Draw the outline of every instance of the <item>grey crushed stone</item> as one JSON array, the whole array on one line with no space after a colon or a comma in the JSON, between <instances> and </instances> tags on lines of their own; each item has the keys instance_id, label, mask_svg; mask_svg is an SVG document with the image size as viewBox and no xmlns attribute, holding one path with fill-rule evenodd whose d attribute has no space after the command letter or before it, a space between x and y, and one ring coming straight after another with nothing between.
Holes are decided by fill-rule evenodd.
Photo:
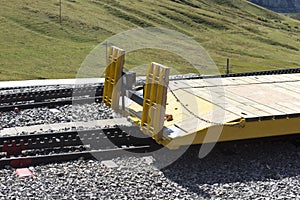
<instances>
[{"instance_id":1,"label":"grey crushed stone","mask_svg":"<svg viewBox=\"0 0 300 200\"><path fill-rule=\"evenodd\" d=\"M206 157L201 160L197 158L198 149L194 146L183 156L171 165L159 171L154 164L149 165L142 157L120 157L112 160L119 166L108 170L100 161L93 160L87 161L79 160L70 162L32 167L35 178L18 178L12 169L0 170L0 180L1 196L5 194L6 198L25 199L35 198L40 199L161 199L197 199L201 198L208 199L300 199L300 161L298 153L300 149L287 141L267 142L227 144L220 144Z\"/></svg>"},{"instance_id":2,"label":"grey crushed stone","mask_svg":"<svg viewBox=\"0 0 300 200\"><path fill-rule=\"evenodd\" d=\"M80 121L87 122L92 120L96 120L107 119L113 118L114 112L103 104L93 103L94 104L71 105L57 106L54 113L52 109L47 107L43 107L31 109L20 110L20 113L14 113L13 111L0 113L0 130L4 128L18 127L23 126L30 126L42 124L50 124L67 122L71 122Z\"/></svg>"}]
</instances>

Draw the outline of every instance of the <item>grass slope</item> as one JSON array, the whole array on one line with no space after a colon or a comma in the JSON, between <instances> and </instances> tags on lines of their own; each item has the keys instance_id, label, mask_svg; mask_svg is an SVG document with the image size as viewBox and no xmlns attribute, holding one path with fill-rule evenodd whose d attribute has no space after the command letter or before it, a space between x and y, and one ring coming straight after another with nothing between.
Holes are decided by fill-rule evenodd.
<instances>
[{"instance_id":1,"label":"grass slope","mask_svg":"<svg viewBox=\"0 0 300 200\"><path fill-rule=\"evenodd\" d=\"M236 72L294 67L300 67L300 22L253 5L245 0L164 0L160 1L146 0L63 0L63 21L61 26L58 22L59 6L59 0L1 0L0 5L1 9L0 18L0 42L1 46L0 63L0 80L8 80L54 78L71 78L76 76L77 71L87 54L100 42L113 35L132 28L154 26L172 29L186 34L202 44L208 51L223 73L227 57L231 59L232 71ZM174 66L183 73L190 72L186 66L186 61L179 60L172 54L165 52L155 52L150 50L132 54L127 56L127 68L153 61L157 61L167 65Z\"/></svg>"},{"instance_id":2,"label":"grass slope","mask_svg":"<svg viewBox=\"0 0 300 200\"><path fill-rule=\"evenodd\" d=\"M295 13L293 14L284 14L287 16L300 21L300 13Z\"/></svg>"}]
</instances>

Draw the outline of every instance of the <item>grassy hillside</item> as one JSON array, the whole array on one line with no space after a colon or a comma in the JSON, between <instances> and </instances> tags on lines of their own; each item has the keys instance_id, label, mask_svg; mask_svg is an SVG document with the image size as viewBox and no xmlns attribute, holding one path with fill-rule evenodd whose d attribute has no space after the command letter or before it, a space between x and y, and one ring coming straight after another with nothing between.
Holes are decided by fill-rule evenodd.
<instances>
[{"instance_id":1,"label":"grassy hillside","mask_svg":"<svg viewBox=\"0 0 300 200\"><path fill-rule=\"evenodd\" d=\"M299 13L295 14L285 14L288 16L292 18L300 21L300 13L298 14Z\"/></svg>"},{"instance_id":2,"label":"grassy hillside","mask_svg":"<svg viewBox=\"0 0 300 200\"><path fill-rule=\"evenodd\" d=\"M62 10L63 18L61 26L59 22L59 0L1 0L0 5L1 9L0 18L0 42L1 46L0 63L0 80L34 79L43 78L70 78L75 77L77 71L87 54L100 42L113 35L132 28L154 26L172 29L186 34L202 44L209 52L222 72L228 56L231 60L234 72L260 70L293 67L300 67L300 23L286 17L258 7L243 0L164 0L160 1L146 0L62 0ZM190 72L185 67L185 61L179 60L173 55L167 52L159 53L152 51L146 51L137 57L133 53L127 57L127 67L142 64L152 60L177 67L184 73Z\"/></svg>"}]
</instances>

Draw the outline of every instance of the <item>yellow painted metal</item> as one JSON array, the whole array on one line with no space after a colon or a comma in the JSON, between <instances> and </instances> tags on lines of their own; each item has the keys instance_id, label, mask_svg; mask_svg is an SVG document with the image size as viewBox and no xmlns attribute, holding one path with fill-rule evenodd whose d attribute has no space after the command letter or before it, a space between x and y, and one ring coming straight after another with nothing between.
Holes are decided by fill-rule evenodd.
<instances>
[{"instance_id":1,"label":"yellow painted metal","mask_svg":"<svg viewBox=\"0 0 300 200\"><path fill-rule=\"evenodd\" d=\"M259 138L285 135L296 134L300 133L300 118L273 119L262 121L243 122L244 125L240 127L236 126L226 126L222 127L218 126L213 126L193 133L189 133L180 137L170 138L160 141L160 143L166 146L171 149L175 149L181 146L195 144L203 144L205 140L207 144L208 143L221 142L238 140ZM215 134L219 134L221 130L221 136L216 140Z\"/></svg>"},{"instance_id":2,"label":"yellow painted metal","mask_svg":"<svg viewBox=\"0 0 300 200\"><path fill-rule=\"evenodd\" d=\"M149 65L147 73L145 90L144 91L144 98L142 115L141 120L141 129L147 134L152 137L156 140L162 139L163 133L164 117L166 108L167 90L168 85L169 81L169 75L170 69L164 66L154 62Z\"/></svg>"},{"instance_id":3,"label":"yellow painted metal","mask_svg":"<svg viewBox=\"0 0 300 200\"><path fill-rule=\"evenodd\" d=\"M121 87L122 81L119 80L121 80L123 68L125 60L125 51L117 47L113 46L109 48L109 50L107 62L107 65L105 73L105 81L104 86L103 97L102 102L106 104L108 106L115 110L119 110L119 101L121 93Z\"/></svg>"},{"instance_id":4,"label":"yellow painted metal","mask_svg":"<svg viewBox=\"0 0 300 200\"><path fill-rule=\"evenodd\" d=\"M181 102L197 115L201 116L205 115L213 110L213 105L212 103L198 97L197 97L193 94L187 92L183 90L177 90L173 92L179 97L180 97ZM164 124L167 127L174 125L181 122L185 120L189 120L191 116L189 114L181 105L174 96L170 93L168 93L168 97L166 111L167 114L172 114L173 116L173 120L168 122L169 121L165 121ZM197 128L197 126L194 127Z\"/></svg>"},{"instance_id":5,"label":"yellow painted metal","mask_svg":"<svg viewBox=\"0 0 300 200\"><path fill-rule=\"evenodd\" d=\"M265 120L260 120L257 117L257 121L250 121L239 116L236 116L231 113L226 112L227 117L232 115L234 120L223 121L225 126L215 126L217 125L207 123L201 124L194 123L195 117L191 116L188 111L182 107L181 102L194 113L207 119L213 119L210 114L211 114L214 107L213 103L206 100L196 95L184 90L178 89L173 92L180 98L181 103L170 93L167 93L168 99L166 106L166 114L172 114L174 120L167 122L162 117L156 118L163 122L160 127L164 126L165 128L176 127L183 131L178 135L173 135L164 133L162 138L154 137L157 142L171 149L175 149L181 146L217 142L221 142L239 140L277 136L300 133L300 117L279 119L273 118L269 118ZM135 123L147 123L147 116L152 116L144 112L141 120L139 122L139 117L135 118ZM136 113L141 112L142 107L136 104L133 104L128 107ZM151 104L150 97L147 102L145 97L145 99L144 107L149 108ZM150 96L154 94L148 89L144 97ZM143 132L151 136L151 132L146 132L148 131L147 127L143 127ZM216 137L216 134L221 134L220 137ZM147 82L146 89L149 84L152 82ZM149 77L152 77L151 72Z\"/></svg>"},{"instance_id":6,"label":"yellow painted metal","mask_svg":"<svg viewBox=\"0 0 300 200\"><path fill-rule=\"evenodd\" d=\"M221 142L257 138L276 136L300 133L300 117L276 119L276 114L270 115L273 116L261 121L259 116L256 121L241 117L241 108L235 109L235 106L229 106L224 108L224 113L213 112L215 107L222 108L205 97L208 92L204 88L200 92L197 90L180 89L186 84L178 82L171 82L170 88L174 87L176 89L168 92L169 78L170 69L157 63L151 63L148 68L144 93L143 107L134 102L126 106L126 110L129 114L131 119L135 124L140 126L142 131L153 138L159 143L171 149L175 149L181 146L197 144ZM125 51L116 47L111 47L109 51L108 61L105 76L105 82L103 96L103 102L115 110L119 110L119 104L121 92L121 80L123 68L125 60ZM165 121L165 113L173 115L173 121ZM253 107L249 112L255 112L256 116L259 110ZM213 118L218 122L225 126L215 125ZM243 103L235 102L238 106ZM266 113L274 110L267 109ZM238 91L234 90L231 95ZM249 103L253 103L249 99ZM264 108L269 108L265 105ZM183 97L179 99L176 97ZM237 98L240 98L237 94Z\"/></svg>"}]
</instances>

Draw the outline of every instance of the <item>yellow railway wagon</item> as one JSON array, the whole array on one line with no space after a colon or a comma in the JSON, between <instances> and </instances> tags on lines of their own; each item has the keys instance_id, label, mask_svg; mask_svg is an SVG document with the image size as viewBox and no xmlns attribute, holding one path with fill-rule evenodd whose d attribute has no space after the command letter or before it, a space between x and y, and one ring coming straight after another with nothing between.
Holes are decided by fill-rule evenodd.
<instances>
[{"instance_id":1,"label":"yellow railway wagon","mask_svg":"<svg viewBox=\"0 0 300 200\"><path fill-rule=\"evenodd\" d=\"M167 67L156 63L151 63L148 70L144 90L139 92L142 97L142 105L133 100L129 97L126 97L126 106L122 105L127 114L128 113L133 121L140 126L142 131L153 138L159 143L164 145L171 149L174 149L184 145L198 144L237 140L276 136L300 133L300 73L264 75L259 75L228 77L217 77L215 76L203 78L187 80L169 80L169 71ZM120 69L124 68L122 67L125 53L118 57L111 59L113 63L108 66ZM121 103L120 98L121 93L117 86L114 88L110 86L110 94L117 93L118 98L116 101ZM112 84L120 78L120 74L112 73L113 77L107 73L106 80L114 80ZM105 96L115 96L104 94L106 100Z\"/></svg>"}]
</instances>

